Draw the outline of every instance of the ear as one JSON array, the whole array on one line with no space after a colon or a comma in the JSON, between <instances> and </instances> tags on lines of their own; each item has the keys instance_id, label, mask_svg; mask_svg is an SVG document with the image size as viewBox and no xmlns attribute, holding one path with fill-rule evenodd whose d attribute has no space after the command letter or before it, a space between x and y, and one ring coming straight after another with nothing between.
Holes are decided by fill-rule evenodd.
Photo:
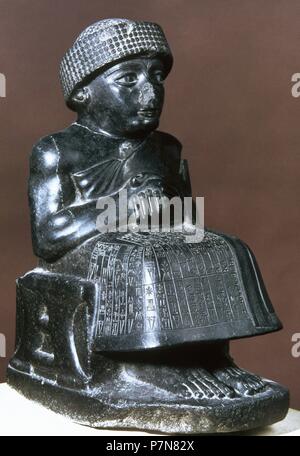
<instances>
[{"instance_id":1,"label":"ear","mask_svg":"<svg viewBox=\"0 0 300 456\"><path fill-rule=\"evenodd\" d=\"M79 107L83 107L86 106L90 99L90 95L91 95L89 87L85 86L86 87L82 87L76 90L72 96L72 102Z\"/></svg>"}]
</instances>

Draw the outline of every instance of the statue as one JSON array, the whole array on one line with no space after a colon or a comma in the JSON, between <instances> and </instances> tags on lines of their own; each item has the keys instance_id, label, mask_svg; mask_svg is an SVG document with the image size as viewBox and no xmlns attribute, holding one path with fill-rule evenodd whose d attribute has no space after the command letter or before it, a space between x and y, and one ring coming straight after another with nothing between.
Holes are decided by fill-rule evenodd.
<instances>
[{"instance_id":1,"label":"statue","mask_svg":"<svg viewBox=\"0 0 300 456\"><path fill-rule=\"evenodd\" d=\"M157 214L162 211L164 198L192 196L187 161L181 158L181 144L175 137L157 130L164 99L164 81L172 66L172 55L162 29L156 24L122 19L110 19L97 22L83 31L62 59L60 73L66 105L77 113L77 120L65 129L40 139L34 147L31 155L29 188L33 249L39 260L38 266L17 280L17 325L16 350L8 369L8 383L26 396L81 423L97 427L134 428L172 433L226 432L244 430L270 424L283 419L288 409L288 391L283 387L237 367L229 354L229 340L276 331L282 328L265 289L255 258L247 245L237 238L206 229L202 241L187 243L183 232L176 231L173 224L170 230L100 232L97 221L100 211L97 202L111 196L120 210L119 190L126 190L129 197L139 196L152 203L157 203ZM142 204L128 205L128 213L139 218L143 210Z\"/></svg>"}]
</instances>

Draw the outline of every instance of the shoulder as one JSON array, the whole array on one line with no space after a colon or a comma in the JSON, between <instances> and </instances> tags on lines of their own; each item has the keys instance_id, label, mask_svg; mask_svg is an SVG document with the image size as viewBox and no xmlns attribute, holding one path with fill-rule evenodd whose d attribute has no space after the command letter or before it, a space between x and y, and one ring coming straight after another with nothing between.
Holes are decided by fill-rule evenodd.
<instances>
[{"instance_id":1,"label":"shoulder","mask_svg":"<svg viewBox=\"0 0 300 456\"><path fill-rule=\"evenodd\" d=\"M166 149L173 157L174 158L180 159L182 147L182 145L178 139L172 135L161 131L157 131L156 134L158 138L162 144L164 149Z\"/></svg>"},{"instance_id":2,"label":"shoulder","mask_svg":"<svg viewBox=\"0 0 300 456\"><path fill-rule=\"evenodd\" d=\"M34 144L31 154L30 159L30 166L31 172L38 172L44 174L51 174L54 170L56 173L64 149L63 145L67 144L71 134L70 127L65 129L42 137Z\"/></svg>"}]
</instances>

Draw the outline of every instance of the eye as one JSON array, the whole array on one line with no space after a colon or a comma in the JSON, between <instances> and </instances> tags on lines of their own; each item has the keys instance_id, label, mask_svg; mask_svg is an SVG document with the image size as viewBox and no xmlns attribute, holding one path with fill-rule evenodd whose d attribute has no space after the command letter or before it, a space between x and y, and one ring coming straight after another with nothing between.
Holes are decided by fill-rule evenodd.
<instances>
[{"instance_id":1,"label":"eye","mask_svg":"<svg viewBox=\"0 0 300 456\"><path fill-rule=\"evenodd\" d=\"M165 78L164 72L160 70L158 70L153 73L153 76L157 83L163 83L163 82Z\"/></svg>"},{"instance_id":2,"label":"eye","mask_svg":"<svg viewBox=\"0 0 300 456\"><path fill-rule=\"evenodd\" d=\"M124 74L116 79L115 82L120 85L123 86L130 87L136 84L137 80L137 76L136 73L132 72L131 72Z\"/></svg>"}]
</instances>

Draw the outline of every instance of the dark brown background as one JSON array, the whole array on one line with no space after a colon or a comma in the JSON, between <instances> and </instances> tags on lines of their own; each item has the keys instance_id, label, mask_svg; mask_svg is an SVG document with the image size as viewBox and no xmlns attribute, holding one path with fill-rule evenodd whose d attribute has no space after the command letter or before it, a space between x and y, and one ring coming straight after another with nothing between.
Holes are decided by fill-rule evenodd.
<instances>
[{"instance_id":1,"label":"dark brown background","mask_svg":"<svg viewBox=\"0 0 300 456\"><path fill-rule=\"evenodd\" d=\"M292 394L292 406L300 409L300 358L296 359L291 356L291 335L300 331L299 302L300 291L299 258L300 99L291 97L291 75L300 71L300 0L31 0L0 0L0 71L7 77L7 98L0 98L1 198L0 268L1 272L0 317L0 332L7 335L8 354L12 354L15 322L15 278L34 266L36 259L32 256L26 192L26 181L28 173L28 158L32 145L39 137L62 128L73 120L73 114L65 108L58 80L58 67L60 58L82 28L99 19L109 17L125 17L155 21L163 26L175 56L174 68L166 84L167 94L161 129L176 135L184 145L184 156L189 160L194 196L205 196L206 225L234 234L247 241L255 252L271 297L285 328L279 333L234 342L232 351L240 365L290 386ZM5 380L6 359L0 361L0 380Z\"/></svg>"}]
</instances>

